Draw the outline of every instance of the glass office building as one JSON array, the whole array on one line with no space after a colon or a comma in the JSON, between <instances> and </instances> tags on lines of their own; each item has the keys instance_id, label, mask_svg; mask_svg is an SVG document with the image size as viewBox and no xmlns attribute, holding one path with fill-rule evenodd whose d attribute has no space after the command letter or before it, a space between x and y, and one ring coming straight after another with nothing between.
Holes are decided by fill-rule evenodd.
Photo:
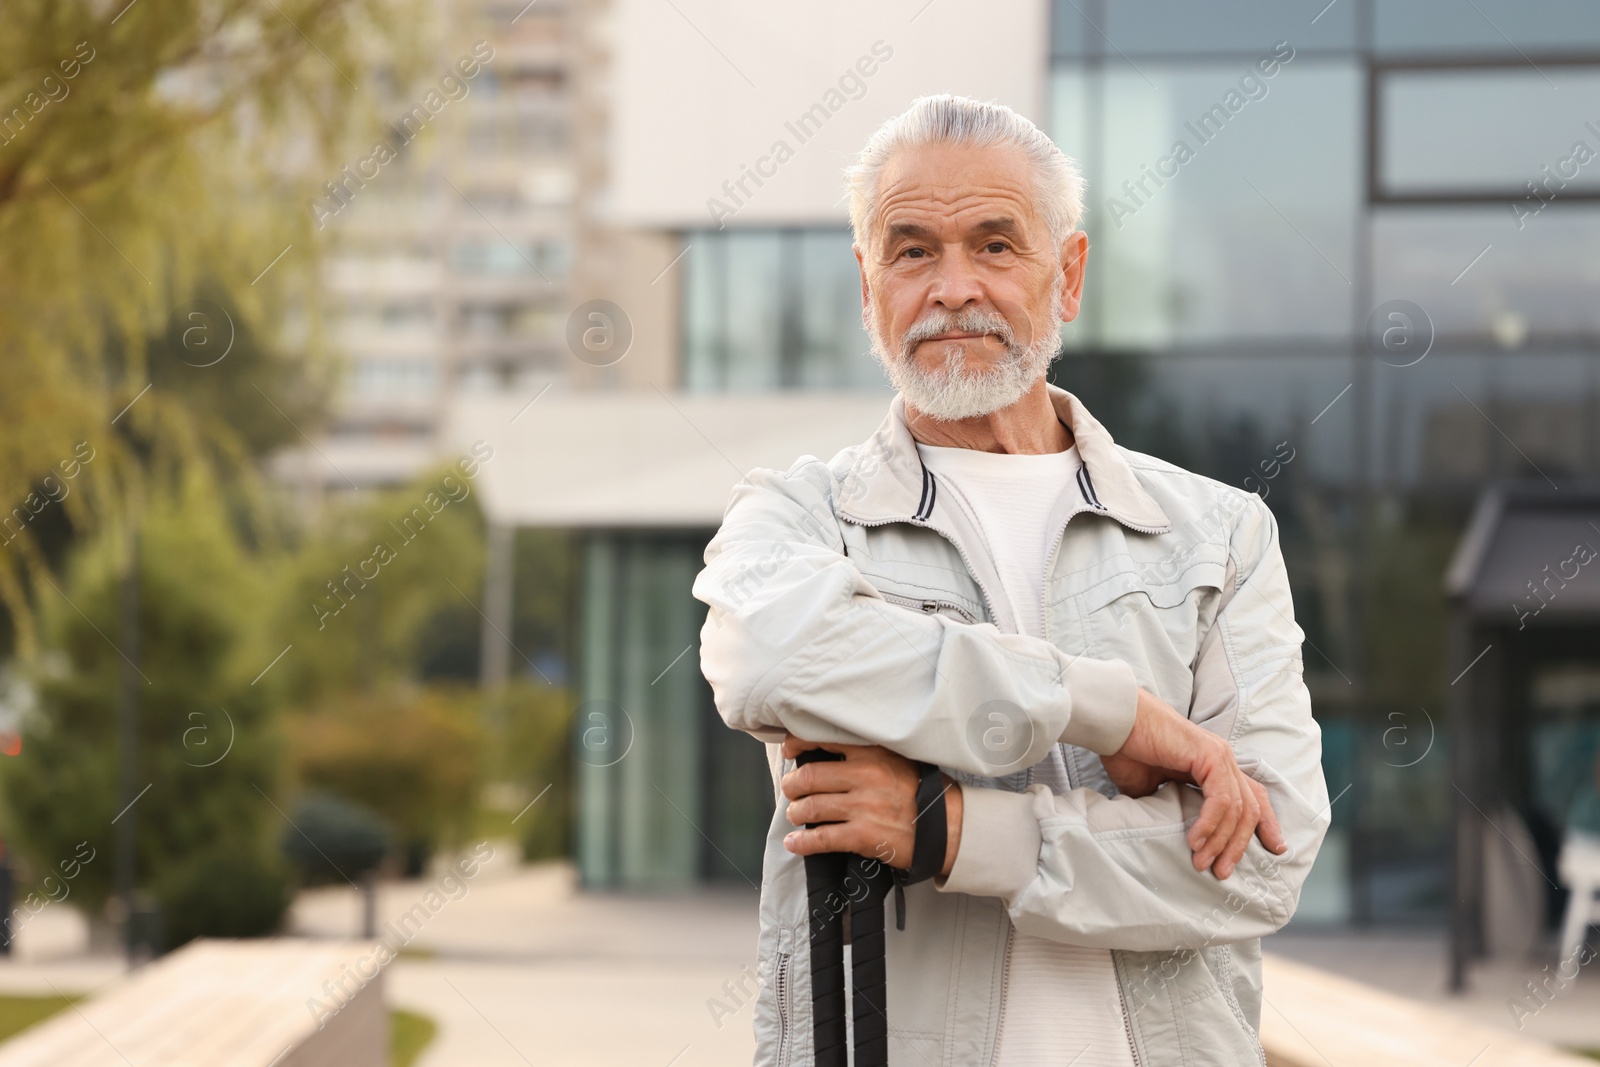
<instances>
[{"instance_id":1,"label":"glass office building","mask_svg":"<svg viewBox=\"0 0 1600 1067\"><path fill-rule=\"evenodd\" d=\"M1591 253L1600 223L1600 9L1573 2L1059 2L1054 9L1050 131L1089 176L1090 284L1083 316L1067 333L1061 383L1081 393L1123 443L1263 494L1281 522L1335 820L1304 917L1357 921L1444 917L1452 802L1442 573L1479 490L1494 480L1527 479L1557 485L1600 474L1599 260ZM1531 765L1498 790L1526 822L1551 871L1568 797L1544 797L1524 782L1573 781L1572 766L1592 766L1600 704L1592 673L1558 657L1531 668L1554 679L1591 678L1562 704L1527 708Z\"/></svg>"},{"instance_id":2,"label":"glass office building","mask_svg":"<svg viewBox=\"0 0 1600 1067\"><path fill-rule=\"evenodd\" d=\"M1278 517L1302 626L1306 674L1322 729L1334 824L1301 917L1333 922L1442 920L1447 908L1452 803L1446 696L1455 680L1447 676L1444 569L1480 491L1503 478L1563 486L1600 475L1600 255L1600 6L1575 2L1400 0L1058 0L1053 9L1046 122L1062 149L1082 160L1088 179L1089 276L1081 318L1065 329L1054 380L1081 396L1121 443L1263 495ZM844 228L690 231L682 287L682 380L688 390L885 389L860 325L857 269ZM1556 654L1533 663L1525 765L1499 786L1552 865L1568 798L1529 783L1570 782L1600 744L1600 684L1594 671Z\"/></svg>"}]
</instances>

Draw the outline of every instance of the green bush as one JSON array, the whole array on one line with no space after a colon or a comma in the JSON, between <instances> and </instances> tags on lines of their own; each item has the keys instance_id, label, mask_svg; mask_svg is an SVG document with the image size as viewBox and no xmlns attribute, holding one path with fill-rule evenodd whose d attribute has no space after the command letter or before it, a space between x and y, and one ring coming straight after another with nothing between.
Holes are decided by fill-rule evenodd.
<instances>
[{"instance_id":1,"label":"green bush","mask_svg":"<svg viewBox=\"0 0 1600 1067\"><path fill-rule=\"evenodd\" d=\"M163 949L169 951L197 937L251 937L268 935L277 929L292 899L291 879L283 862L266 850L227 843L190 858L167 872L156 885L155 894L162 907Z\"/></svg>"},{"instance_id":2,"label":"green bush","mask_svg":"<svg viewBox=\"0 0 1600 1067\"><path fill-rule=\"evenodd\" d=\"M431 849L463 842L471 828L476 812L482 742L479 701L474 691L433 687L394 687L367 693L342 693L290 718L291 763L296 780L306 788L336 795L378 814L394 831L397 844L405 851L407 873L419 874Z\"/></svg>"},{"instance_id":3,"label":"green bush","mask_svg":"<svg viewBox=\"0 0 1600 1067\"><path fill-rule=\"evenodd\" d=\"M506 732L497 769L502 779L524 786L530 800L543 794L539 801L521 815L516 824L525 862L569 855L570 839L572 772L570 738L574 699L567 690L522 681L506 687L498 697Z\"/></svg>"},{"instance_id":4,"label":"green bush","mask_svg":"<svg viewBox=\"0 0 1600 1067\"><path fill-rule=\"evenodd\" d=\"M369 810L332 794L310 793L301 798L294 810L292 825L285 828L282 847L284 855L294 864L308 884L352 882L379 866L391 849L392 835L387 824Z\"/></svg>"}]
</instances>

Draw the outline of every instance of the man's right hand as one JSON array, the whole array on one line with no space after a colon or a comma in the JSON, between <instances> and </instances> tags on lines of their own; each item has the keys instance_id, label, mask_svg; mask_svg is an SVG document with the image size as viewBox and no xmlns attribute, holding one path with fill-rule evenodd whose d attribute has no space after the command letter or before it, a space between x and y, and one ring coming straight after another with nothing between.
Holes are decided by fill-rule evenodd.
<instances>
[{"instance_id":1,"label":"man's right hand","mask_svg":"<svg viewBox=\"0 0 1600 1067\"><path fill-rule=\"evenodd\" d=\"M1102 758L1108 776L1126 796L1146 796L1169 780L1197 785L1203 793L1202 809L1187 837L1197 871L1209 868L1219 880L1230 876L1253 835L1259 836L1266 849L1280 855L1288 848L1264 787L1241 770L1227 741L1187 720L1168 704L1142 688L1138 692L1135 725L1119 752Z\"/></svg>"}]
</instances>

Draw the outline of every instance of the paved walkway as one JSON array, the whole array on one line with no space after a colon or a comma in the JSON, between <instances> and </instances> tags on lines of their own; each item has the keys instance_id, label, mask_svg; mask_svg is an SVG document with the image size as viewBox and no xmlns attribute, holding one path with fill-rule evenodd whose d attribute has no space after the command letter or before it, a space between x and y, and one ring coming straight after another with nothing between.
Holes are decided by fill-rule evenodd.
<instances>
[{"instance_id":1,"label":"paved walkway","mask_svg":"<svg viewBox=\"0 0 1600 1067\"><path fill-rule=\"evenodd\" d=\"M468 882L434 879L386 884L379 896L380 930L408 914L405 950L385 975L389 1002L434 1017L440 1032L417 1067L694 1067L747 1066L754 1054L748 1003L718 1023L707 1004L755 965L756 894L747 887L674 896L577 893L571 869L562 863L519 868L505 847ZM1480 966L1469 995L1457 999L1446 994L1443 933L1294 931L1272 938L1268 950L1506 1029L1518 1028L1507 999L1526 993L1522 983L1542 976L1542 964ZM117 961L85 955L83 923L69 908L51 909L39 915L19 939L17 959L0 963L0 991L90 991L121 974ZM1524 1033L1569 1047L1600 1048L1600 967L1590 966L1539 1011L1523 1017ZM291 931L305 936L346 938L359 933L359 898L348 886L302 893L291 915Z\"/></svg>"},{"instance_id":2,"label":"paved walkway","mask_svg":"<svg viewBox=\"0 0 1600 1067\"><path fill-rule=\"evenodd\" d=\"M445 901L414 936L388 974L388 1000L394 1005L432 1016L440 1032L417 1067L668 1067L748 1067L755 1052L748 1005L731 1017L714 1018L706 1003L756 963L756 895L753 890L715 891L675 897L577 893L571 868L563 864L516 869L508 860L504 850L467 884L465 894ZM346 936L359 930L359 908L352 892L347 887L302 894L292 917L294 931L315 936ZM387 884L379 896L378 923L396 922L439 882Z\"/></svg>"},{"instance_id":3,"label":"paved walkway","mask_svg":"<svg viewBox=\"0 0 1600 1067\"><path fill-rule=\"evenodd\" d=\"M1565 1048L1600 1050L1600 961L1592 961L1580 969L1576 979L1563 985L1554 975L1557 970L1554 947L1549 958L1519 964L1514 962L1480 963L1472 969L1468 990L1459 997L1448 992L1447 945L1444 931L1297 931L1290 929L1266 941L1265 950L1497 1027L1521 1033ZM1524 984L1550 980L1544 1004L1530 995ZM1525 1010L1513 1011L1513 1003L1521 1003Z\"/></svg>"}]
</instances>

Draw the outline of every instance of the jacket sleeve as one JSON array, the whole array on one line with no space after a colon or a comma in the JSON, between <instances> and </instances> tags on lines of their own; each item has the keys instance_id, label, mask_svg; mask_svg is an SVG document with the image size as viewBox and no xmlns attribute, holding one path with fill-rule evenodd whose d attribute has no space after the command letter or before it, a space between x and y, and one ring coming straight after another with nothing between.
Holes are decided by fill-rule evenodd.
<instances>
[{"instance_id":1,"label":"jacket sleeve","mask_svg":"<svg viewBox=\"0 0 1600 1067\"><path fill-rule=\"evenodd\" d=\"M726 724L768 741L781 740L785 730L811 741L885 746L907 757L990 777L1031 766L1061 740L1104 754L1118 750L1132 728L1138 691L1132 668L1122 661L1072 657L1040 639L912 611L886 602L846 554L832 503L833 477L819 461L807 458L786 473L758 469L738 486L692 590L710 608L701 633L701 663Z\"/></svg>"},{"instance_id":2,"label":"jacket sleeve","mask_svg":"<svg viewBox=\"0 0 1600 1067\"><path fill-rule=\"evenodd\" d=\"M1059 796L1040 783L1020 793L965 786L960 847L949 877L934 880L939 890L1000 897L1019 931L1073 944L1140 951L1163 951L1251 939L1271 933L1287 923L1329 823L1329 801L1320 763L1320 731L1312 716L1301 660L1303 632L1296 622L1274 516L1255 495L1230 539L1230 586L1196 657L1190 719L1230 740L1242 768L1265 786L1290 848L1276 857L1254 839L1228 880L1194 869L1185 834L1200 810L1201 792L1192 786L1170 782L1148 798L1110 797L1084 787Z\"/></svg>"}]
</instances>

